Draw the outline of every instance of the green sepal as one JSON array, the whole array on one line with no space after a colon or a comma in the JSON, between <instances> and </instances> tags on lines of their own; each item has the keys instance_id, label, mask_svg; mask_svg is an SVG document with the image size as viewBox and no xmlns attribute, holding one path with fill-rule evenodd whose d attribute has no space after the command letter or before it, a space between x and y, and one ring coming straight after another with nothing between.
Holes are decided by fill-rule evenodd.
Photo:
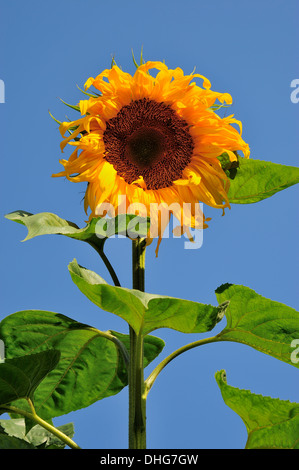
<instances>
[{"instance_id":1,"label":"green sepal","mask_svg":"<svg viewBox=\"0 0 299 470\"><path fill-rule=\"evenodd\" d=\"M80 112L80 107L77 105L72 105L68 103L67 103L63 100L60 98L59 98L62 103L68 107L70 107L70 108L75 110L76 111Z\"/></svg>"}]
</instances>

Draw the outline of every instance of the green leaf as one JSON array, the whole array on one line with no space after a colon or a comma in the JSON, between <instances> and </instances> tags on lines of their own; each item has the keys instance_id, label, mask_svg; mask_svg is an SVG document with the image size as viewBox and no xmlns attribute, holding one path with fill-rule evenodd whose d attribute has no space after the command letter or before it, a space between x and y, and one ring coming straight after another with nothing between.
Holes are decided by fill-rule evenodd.
<instances>
[{"instance_id":1,"label":"green leaf","mask_svg":"<svg viewBox=\"0 0 299 470\"><path fill-rule=\"evenodd\" d=\"M2 428L8 435L17 437L21 439L25 438L26 431L25 426L25 422L24 418L19 418L21 419L1 419L0 421L0 425Z\"/></svg>"},{"instance_id":2,"label":"green leaf","mask_svg":"<svg viewBox=\"0 0 299 470\"><path fill-rule=\"evenodd\" d=\"M8 436L14 437L25 441L30 444L31 444L30 448L49 449L61 449L65 448L66 444L61 440L55 436L49 431L39 425L35 425L29 432L26 432L25 420L22 418L18 419L0 420L0 425ZM69 423L64 425L59 426L56 428L72 439L74 435L74 427L73 423Z\"/></svg>"},{"instance_id":3,"label":"green leaf","mask_svg":"<svg viewBox=\"0 0 299 470\"><path fill-rule=\"evenodd\" d=\"M14 436L11 436L5 432L4 428L3 428L0 423L0 449L34 449L35 447L30 443L24 440Z\"/></svg>"},{"instance_id":4,"label":"green leaf","mask_svg":"<svg viewBox=\"0 0 299 470\"><path fill-rule=\"evenodd\" d=\"M60 357L59 351L53 350L49 350L40 353L28 355L11 359L7 359L4 363L0 364L0 406L7 404L19 399L33 398L33 395L36 389L49 373L51 371L56 367Z\"/></svg>"},{"instance_id":5,"label":"green leaf","mask_svg":"<svg viewBox=\"0 0 299 470\"><path fill-rule=\"evenodd\" d=\"M54 214L46 212L33 215L30 213L22 210L18 210L4 216L8 219L26 226L29 232L23 241L31 239L37 236L53 234L66 236L70 238L82 241L87 243L94 248L101 257L111 276L114 284L119 285L119 281L115 272L109 261L104 253L104 244L107 239L116 235L123 236L133 239L146 237L150 226L150 219L134 215L121 214L113 218L93 218L85 227L81 229L74 223L61 218Z\"/></svg>"},{"instance_id":6,"label":"green leaf","mask_svg":"<svg viewBox=\"0 0 299 470\"><path fill-rule=\"evenodd\" d=\"M248 434L248 439L246 445L246 449L299 449L299 404L254 394L247 390L241 390L228 385L226 379L226 372L223 370L217 372L215 376L225 403L240 416L245 424Z\"/></svg>"},{"instance_id":7,"label":"green leaf","mask_svg":"<svg viewBox=\"0 0 299 470\"><path fill-rule=\"evenodd\" d=\"M295 350L292 346L292 341L299 338L299 312L292 308L283 304L263 297L250 288L238 285L225 284L219 287L216 291L216 296L219 302L229 301L229 305L225 313L227 320L227 325L224 329L218 336L219 339L225 341L233 341L246 344L260 351L299 368L299 363L292 360L292 354Z\"/></svg>"},{"instance_id":8,"label":"green leaf","mask_svg":"<svg viewBox=\"0 0 299 470\"><path fill-rule=\"evenodd\" d=\"M31 443L36 447L46 449L63 449L67 445L63 441L41 426L39 425L35 425L26 436L27 440ZM73 423L68 423L57 427L57 429L63 433L71 439L74 435L74 427Z\"/></svg>"},{"instance_id":9,"label":"green leaf","mask_svg":"<svg viewBox=\"0 0 299 470\"><path fill-rule=\"evenodd\" d=\"M223 307L215 307L181 299L145 293L138 290L112 286L108 284L97 274L78 265L77 261L73 260L69 265L69 269L72 279L82 293L94 303L102 309L117 315L124 319L134 329L137 334L141 331L145 335L159 328L171 328L186 333L199 333L209 331L220 321L224 314Z\"/></svg>"},{"instance_id":10,"label":"green leaf","mask_svg":"<svg viewBox=\"0 0 299 470\"><path fill-rule=\"evenodd\" d=\"M102 336L111 332L102 332L88 325L80 323L61 314L44 311L28 311L18 312L7 317L0 323L0 338L5 342L6 358L14 357L25 353L48 350L54 348L60 351L61 357L57 366L43 381L36 390L34 397L34 403L37 414L42 418L46 420L90 405L96 401L120 392L127 383L127 373L123 357L116 343ZM164 342L158 338L148 336L146 340L145 353L145 366L163 350ZM126 345L128 345L128 336L113 332L115 336ZM18 403L19 408L23 406Z\"/></svg>"},{"instance_id":11,"label":"green leaf","mask_svg":"<svg viewBox=\"0 0 299 470\"><path fill-rule=\"evenodd\" d=\"M295 167L278 164L270 162L251 159L246 159L242 157L238 157L238 167L234 168L234 163L228 167L227 163L223 163L223 167L226 171L230 179L230 186L228 196L230 203L237 204L248 204L257 202L270 197L276 193L298 183L299 183L299 168Z\"/></svg>"},{"instance_id":12,"label":"green leaf","mask_svg":"<svg viewBox=\"0 0 299 470\"><path fill-rule=\"evenodd\" d=\"M19 210L4 216L8 219L26 226L29 232L23 241L31 239L37 236L44 235L55 234L64 235L71 238L89 243L95 248L99 250L103 249L104 242L109 238L117 234L133 238L146 236L149 226L149 220L138 216L122 214L114 218L93 218L85 227L81 229L74 223L61 218L55 214L46 212L36 214L32 214L25 211Z\"/></svg>"}]
</instances>

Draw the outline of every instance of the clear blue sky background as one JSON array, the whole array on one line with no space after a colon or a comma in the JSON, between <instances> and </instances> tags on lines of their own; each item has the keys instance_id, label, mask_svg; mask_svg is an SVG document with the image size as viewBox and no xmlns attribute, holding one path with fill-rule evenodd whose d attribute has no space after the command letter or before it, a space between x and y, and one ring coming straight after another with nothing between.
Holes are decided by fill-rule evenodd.
<instances>
[{"instance_id":1,"label":"clear blue sky background","mask_svg":"<svg viewBox=\"0 0 299 470\"><path fill-rule=\"evenodd\" d=\"M56 123L49 117L48 108L59 119L75 116L57 98L76 104L82 96L76 86L110 66L112 54L125 71L135 72L131 57L132 47L138 57L143 44L145 60L165 60L169 67L182 67L186 74L195 69L210 79L214 90L232 93L234 103L230 111L243 122L243 136L251 148L251 158L298 166L298 105L290 101L290 82L298 76L298 4L297 0L205 1L187 0L115 1L111 2L90 0L8 1L0 0L0 36L1 40L0 77L5 83L6 102L0 105L1 133L1 302L0 319L13 312L33 308L58 312L103 330L112 329L127 333L127 325L119 318L99 309L85 298L72 282L67 269L68 263L75 257L81 265L97 272L110 282L102 262L88 246L62 237L40 237L22 244L27 229L5 220L3 215L19 208L35 213L49 210L84 227L85 216L82 202L85 186L51 178L51 174L60 171L60 135ZM298 309L298 187L292 187L258 204L233 206L223 218L220 211L205 206L206 215L213 218L204 234L203 247L198 250L184 250L184 240L164 240L157 260L152 245L147 252L146 291L217 305L214 289L226 282L245 285L267 297ZM216 370L226 369L229 384L261 394L298 402L298 369L237 343L219 343L192 350L176 359L161 373L148 398L148 448L244 448L247 436L245 426L239 417L224 404L214 377ZM90 407L54 420L56 424L74 421L76 430L75 439L82 447L109 449L127 447L127 389L120 394L96 403ZM107 253L116 266L122 284L131 288L131 246L128 240L111 240L107 245ZM198 339L198 335L187 335L169 330L159 330L155 333L167 342L161 359L182 345ZM158 360L145 371L147 375Z\"/></svg>"}]
</instances>

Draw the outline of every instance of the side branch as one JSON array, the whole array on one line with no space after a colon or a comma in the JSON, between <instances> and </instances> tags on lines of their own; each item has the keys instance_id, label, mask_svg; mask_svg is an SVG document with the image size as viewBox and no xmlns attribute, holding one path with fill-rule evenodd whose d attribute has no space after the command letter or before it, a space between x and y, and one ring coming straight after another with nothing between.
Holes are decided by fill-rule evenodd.
<instances>
[{"instance_id":1,"label":"side branch","mask_svg":"<svg viewBox=\"0 0 299 470\"><path fill-rule=\"evenodd\" d=\"M189 350L202 345L211 343L219 341L219 338L216 336L196 341L188 344L180 348L172 353L161 362L151 373L145 382L145 396L147 396L155 381L162 370L174 359L183 353Z\"/></svg>"}]
</instances>

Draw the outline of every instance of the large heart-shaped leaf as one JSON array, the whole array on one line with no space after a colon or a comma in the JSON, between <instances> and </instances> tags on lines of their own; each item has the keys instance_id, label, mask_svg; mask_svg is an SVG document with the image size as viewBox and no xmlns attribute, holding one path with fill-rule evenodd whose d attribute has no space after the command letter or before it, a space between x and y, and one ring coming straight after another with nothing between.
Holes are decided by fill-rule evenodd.
<instances>
[{"instance_id":1,"label":"large heart-shaped leaf","mask_svg":"<svg viewBox=\"0 0 299 470\"><path fill-rule=\"evenodd\" d=\"M216 291L216 296L219 303L228 301L229 305L225 312L227 320L227 325L224 329L217 337L219 340L243 343L296 367L299 367L299 362L293 360L293 354L294 349L292 346L294 340L299 338L299 312L292 308L283 304L263 297L250 288L237 285L226 284L219 287Z\"/></svg>"},{"instance_id":2,"label":"large heart-shaped leaf","mask_svg":"<svg viewBox=\"0 0 299 470\"><path fill-rule=\"evenodd\" d=\"M210 331L224 315L225 306L216 307L195 302L176 298L145 293L138 290L112 286L108 284L96 273L78 265L77 261L73 260L69 265L69 270L73 281L78 287L91 301L104 310L108 311L117 315L124 319L134 329L137 334L141 333L145 335L159 328L171 328L186 333L199 333Z\"/></svg>"},{"instance_id":3,"label":"large heart-shaped leaf","mask_svg":"<svg viewBox=\"0 0 299 470\"><path fill-rule=\"evenodd\" d=\"M88 325L80 323L63 315L52 312L34 310L18 312L7 317L0 323L0 338L4 341L7 358L43 351L54 348L60 351L61 357L57 366L43 381L35 391L34 400L36 410L39 416L45 419L49 419L90 405L96 401L120 392L127 383L127 372L121 349L111 340L107 339L109 332L104 333ZM157 356L163 348L164 342L157 338L148 335L145 339L144 362L145 366ZM129 343L127 335L114 332L114 336L128 348ZM23 407L22 403L17 405Z\"/></svg>"},{"instance_id":4,"label":"large heart-shaped leaf","mask_svg":"<svg viewBox=\"0 0 299 470\"><path fill-rule=\"evenodd\" d=\"M299 404L254 394L247 390L241 390L228 385L226 379L226 374L224 370L216 372L216 380L219 386L224 402L241 417L245 424L248 434L248 439L246 445L246 449L299 449Z\"/></svg>"}]
</instances>

